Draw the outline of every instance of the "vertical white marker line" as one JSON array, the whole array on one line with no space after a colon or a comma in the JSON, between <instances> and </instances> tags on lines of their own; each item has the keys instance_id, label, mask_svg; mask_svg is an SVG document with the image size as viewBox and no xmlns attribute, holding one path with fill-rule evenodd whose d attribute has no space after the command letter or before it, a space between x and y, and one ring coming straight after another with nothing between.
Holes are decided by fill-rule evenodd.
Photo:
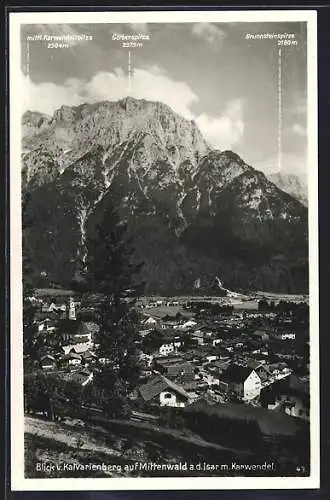
<instances>
[{"instance_id":1,"label":"vertical white marker line","mask_svg":"<svg viewBox=\"0 0 330 500\"><path fill-rule=\"evenodd\" d=\"M132 90L132 81L131 83L132 69L131 52L132 51L128 51L128 92L131 92Z\"/></svg>"},{"instance_id":2,"label":"vertical white marker line","mask_svg":"<svg viewBox=\"0 0 330 500\"><path fill-rule=\"evenodd\" d=\"M29 77L30 69L30 48L29 41L27 38L26 55L26 76Z\"/></svg>"},{"instance_id":3,"label":"vertical white marker line","mask_svg":"<svg viewBox=\"0 0 330 500\"><path fill-rule=\"evenodd\" d=\"M281 173L282 161L282 58L281 47L278 50L278 169Z\"/></svg>"}]
</instances>

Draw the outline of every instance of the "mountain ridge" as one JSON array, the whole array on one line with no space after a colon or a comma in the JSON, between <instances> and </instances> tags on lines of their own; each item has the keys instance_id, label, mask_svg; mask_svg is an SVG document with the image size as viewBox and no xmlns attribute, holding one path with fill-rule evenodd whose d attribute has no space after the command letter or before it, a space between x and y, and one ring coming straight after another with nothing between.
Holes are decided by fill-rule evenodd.
<instances>
[{"instance_id":1,"label":"mountain ridge","mask_svg":"<svg viewBox=\"0 0 330 500\"><path fill-rule=\"evenodd\" d=\"M307 277L308 259L306 251L307 231L307 209L297 200L275 186L263 173L256 170L232 151L212 150L193 121L187 120L162 103L135 99L129 97L115 102L108 101L75 107L63 106L55 111L52 118L36 113L25 113L22 119L24 126L22 165L23 196L28 195L27 211L32 222L27 239L36 274L45 271L53 281L63 284L76 273L78 257L84 254L85 243L102 199L109 197L118 209L121 218L126 219L137 248L137 257L147 262L146 278L150 292L174 293L190 291L197 276L218 275L224 277L227 287L262 288L284 291L305 291L308 281ZM280 277L276 280L270 276L271 272ZM295 235L296 245L292 242L291 233Z\"/></svg>"}]
</instances>

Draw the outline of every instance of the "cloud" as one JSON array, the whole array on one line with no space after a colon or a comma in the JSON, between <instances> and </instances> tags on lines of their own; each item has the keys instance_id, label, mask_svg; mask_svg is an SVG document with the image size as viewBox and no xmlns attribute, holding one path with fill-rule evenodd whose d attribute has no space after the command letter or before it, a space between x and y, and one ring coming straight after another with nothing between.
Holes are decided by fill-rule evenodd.
<instances>
[{"instance_id":1,"label":"cloud","mask_svg":"<svg viewBox=\"0 0 330 500\"><path fill-rule=\"evenodd\" d=\"M305 127L302 125L298 123L294 123L291 129L292 133L295 135L302 136L302 137L306 136L307 132Z\"/></svg>"},{"instance_id":2,"label":"cloud","mask_svg":"<svg viewBox=\"0 0 330 500\"><path fill-rule=\"evenodd\" d=\"M201 130L212 146L221 149L231 149L235 144L239 143L243 136L245 127L243 118L244 100L240 99L236 99L229 102L226 107L223 114L219 117L215 117L204 114L201 114L196 120L197 123Z\"/></svg>"},{"instance_id":3,"label":"cloud","mask_svg":"<svg viewBox=\"0 0 330 500\"><path fill-rule=\"evenodd\" d=\"M127 26L129 26L131 30L132 30L136 33L149 33L149 27L147 23L131 23Z\"/></svg>"},{"instance_id":4,"label":"cloud","mask_svg":"<svg viewBox=\"0 0 330 500\"><path fill-rule=\"evenodd\" d=\"M293 97L292 102L292 104L286 109L285 110L286 114L291 116L293 118L292 119L300 121L306 119L307 111L307 96L304 92L298 91L297 91Z\"/></svg>"},{"instance_id":5,"label":"cloud","mask_svg":"<svg viewBox=\"0 0 330 500\"><path fill-rule=\"evenodd\" d=\"M287 153L283 152L281 156L281 173L296 175L304 180L307 176L307 151L305 150L298 153ZM274 156L259 163L254 164L254 167L268 175L279 172L278 156Z\"/></svg>"},{"instance_id":6,"label":"cloud","mask_svg":"<svg viewBox=\"0 0 330 500\"><path fill-rule=\"evenodd\" d=\"M142 33L146 34L150 33L150 27L148 23L140 22L142 23L116 23L110 24L108 25L108 29L111 34L114 33L129 34L133 33L137 34Z\"/></svg>"},{"instance_id":7,"label":"cloud","mask_svg":"<svg viewBox=\"0 0 330 500\"><path fill-rule=\"evenodd\" d=\"M76 106L83 103L93 103L104 100L115 101L129 95L138 99L144 99L154 101L160 101L168 105L177 113L189 120L195 120L205 138L212 147L222 149L230 149L241 140L244 133L244 122L243 118L244 102L241 98L229 102L225 105L223 113L217 116L204 113L197 115L192 108L200 100L186 82L173 80L163 68L156 65L143 69L139 68L135 70L132 82L132 89L129 93L127 76L122 69L117 68L112 72L100 72L94 75L92 79L87 81L71 78L67 80L61 85L48 82L35 83L27 76L22 75L24 88L22 92L23 100L23 110L38 111L51 115L62 105Z\"/></svg>"},{"instance_id":8,"label":"cloud","mask_svg":"<svg viewBox=\"0 0 330 500\"><path fill-rule=\"evenodd\" d=\"M227 34L222 29L215 25L211 23L195 23L192 27L192 31L193 35L197 37L202 39L208 43L211 44L221 43Z\"/></svg>"}]
</instances>

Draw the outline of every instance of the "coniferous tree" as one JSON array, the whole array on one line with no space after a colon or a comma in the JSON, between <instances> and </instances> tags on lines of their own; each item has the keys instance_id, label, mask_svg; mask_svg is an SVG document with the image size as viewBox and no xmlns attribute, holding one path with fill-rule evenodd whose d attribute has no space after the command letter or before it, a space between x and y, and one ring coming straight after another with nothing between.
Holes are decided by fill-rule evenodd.
<instances>
[{"instance_id":1,"label":"coniferous tree","mask_svg":"<svg viewBox=\"0 0 330 500\"><path fill-rule=\"evenodd\" d=\"M96 319L100 329L98 335L97 342L98 358L103 359L104 363L95 375L95 383L103 391L105 411L110 414L115 414L124 408L129 393L137 384L140 371L136 345L137 335L136 316L134 308L137 299L143 290L143 284L137 280L142 264L133 263L134 255L134 250L132 242L127 233L127 224L120 221L119 217L112 204L106 199L101 206L102 215L94 231L87 240L87 257L85 263L85 276L88 293L97 295L97 315Z\"/></svg>"}]
</instances>

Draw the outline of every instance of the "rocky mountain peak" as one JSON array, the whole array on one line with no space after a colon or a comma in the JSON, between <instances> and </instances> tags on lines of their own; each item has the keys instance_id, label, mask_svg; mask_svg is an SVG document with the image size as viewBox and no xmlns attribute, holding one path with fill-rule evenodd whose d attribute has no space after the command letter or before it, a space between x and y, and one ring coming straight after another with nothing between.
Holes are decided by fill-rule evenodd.
<instances>
[{"instance_id":1,"label":"rocky mountain peak","mask_svg":"<svg viewBox=\"0 0 330 500\"><path fill-rule=\"evenodd\" d=\"M27 208L34 223L29 230L31 256L38 270L46 271L53 281L64 285L69 276L75 276L78 256L84 255L88 233L101 209L100 200L111 199L118 209L120 217L127 220L140 259L147 262L145 279L149 284L149 291L166 293L190 291L194 276L222 275L230 288L249 287L263 289L303 289L306 284L305 246L307 221L306 210L298 201L282 191L233 151L212 150L203 137L195 122L178 115L166 104L127 97L115 102L105 101L71 107L63 105L51 116L28 112L23 117L23 144L22 167L23 191L30 194ZM270 281L269 270L284 263L286 267L279 279ZM292 262L300 267L291 273ZM293 230L295 235L295 244L291 236Z\"/></svg>"},{"instance_id":2,"label":"rocky mountain peak","mask_svg":"<svg viewBox=\"0 0 330 500\"><path fill-rule=\"evenodd\" d=\"M308 193L307 180L304 176L286 173L284 172L277 172L268 176L269 180L275 184L279 188L292 196L298 200L307 207L308 204Z\"/></svg>"}]
</instances>

